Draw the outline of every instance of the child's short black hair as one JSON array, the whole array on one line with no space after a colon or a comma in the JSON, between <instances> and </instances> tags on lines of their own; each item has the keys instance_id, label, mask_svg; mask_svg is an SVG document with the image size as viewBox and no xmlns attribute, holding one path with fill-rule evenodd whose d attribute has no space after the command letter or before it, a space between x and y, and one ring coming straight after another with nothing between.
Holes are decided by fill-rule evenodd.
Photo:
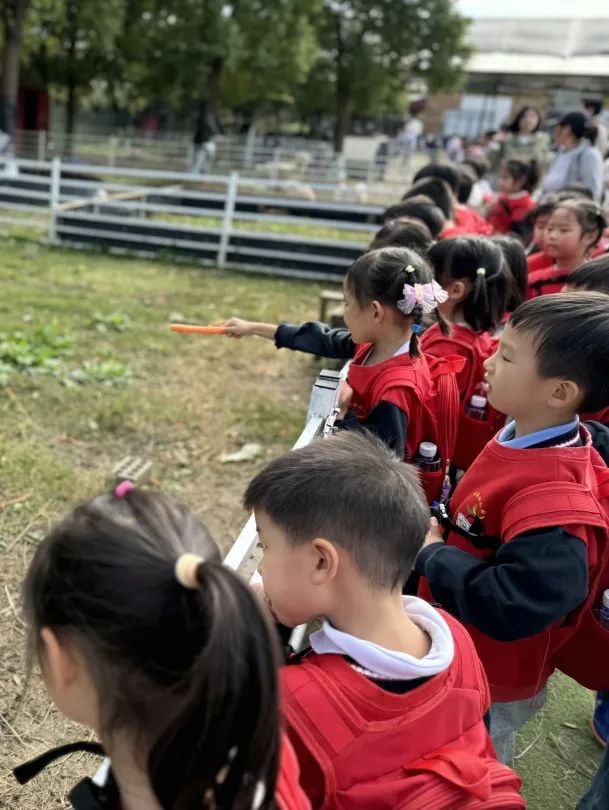
<instances>
[{"instance_id":1,"label":"child's short black hair","mask_svg":"<svg viewBox=\"0 0 609 810\"><path fill-rule=\"evenodd\" d=\"M571 380L577 384L583 393L583 399L579 406L581 411L594 412L609 406L609 308L606 295L598 292L578 292L545 295L530 300L520 306L513 314L508 327L531 335L535 349L538 372L543 379L554 377Z\"/></svg>"},{"instance_id":2,"label":"child's short black hair","mask_svg":"<svg viewBox=\"0 0 609 810\"><path fill-rule=\"evenodd\" d=\"M399 219L403 217L410 217L419 220L425 224L429 230L433 239L437 239L444 227L446 219L443 213L429 197L422 195L416 195L386 209L382 216L383 221Z\"/></svg>"},{"instance_id":3,"label":"child's short black hair","mask_svg":"<svg viewBox=\"0 0 609 810\"><path fill-rule=\"evenodd\" d=\"M382 228L378 231L368 249L373 250L391 246L408 248L424 254L430 248L434 241L428 228L421 220L410 217L402 217L394 220L388 220Z\"/></svg>"},{"instance_id":4,"label":"child's short black hair","mask_svg":"<svg viewBox=\"0 0 609 810\"><path fill-rule=\"evenodd\" d=\"M467 204L471 195L474 184L477 180L477 176L472 167L464 164L461 164L458 168L460 181L457 193L457 199L460 204Z\"/></svg>"},{"instance_id":5,"label":"child's short black hair","mask_svg":"<svg viewBox=\"0 0 609 810\"><path fill-rule=\"evenodd\" d=\"M468 280L472 288L462 304L464 321L475 331L493 331L498 327L505 312L509 288L509 278L503 252L500 246L489 238L469 236L461 236L436 242L429 251L428 256L435 269L436 280L444 287L452 280Z\"/></svg>"},{"instance_id":6,"label":"child's short black hair","mask_svg":"<svg viewBox=\"0 0 609 810\"><path fill-rule=\"evenodd\" d=\"M578 268L569 275L566 284L571 289L593 291L609 294L609 254L605 254L595 259L588 262Z\"/></svg>"},{"instance_id":7,"label":"child's short black hair","mask_svg":"<svg viewBox=\"0 0 609 810\"><path fill-rule=\"evenodd\" d=\"M459 168L455 165L451 164L429 163L418 170L414 176L413 181L415 183L428 178L438 178L447 183L453 193L457 195L461 181Z\"/></svg>"},{"instance_id":8,"label":"child's short black hair","mask_svg":"<svg viewBox=\"0 0 609 810\"><path fill-rule=\"evenodd\" d=\"M346 550L371 587L386 590L401 588L408 578L428 530L429 512L416 470L402 461L381 441L371 435L345 431L327 440L321 439L307 446L291 451L272 461L250 483L243 497L246 510L262 511L284 532L289 543L297 546L319 538L325 538Z\"/></svg>"},{"instance_id":9,"label":"child's short black hair","mask_svg":"<svg viewBox=\"0 0 609 810\"><path fill-rule=\"evenodd\" d=\"M437 177L429 177L416 182L404 195L402 199L405 200L420 195L424 195L430 198L441 210L446 219L452 220L456 201L456 197L451 188L445 181Z\"/></svg>"},{"instance_id":10,"label":"child's short black hair","mask_svg":"<svg viewBox=\"0 0 609 810\"><path fill-rule=\"evenodd\" d=\"M471 167L474 171L478 180L483 179L490 170L490 164L488 160L484 158L477 158L469 157L463 161L462 165Z\"/></svg>"},{"instance_id":11,"label":"child's short black hair","mask_svg":"<svg viewBox=\"0 0 609 810\"><path fill-rule=\"evenodd\" d=\"M531 221L534 224L540 217L547 217L552 214L560 200L558 196L554 194L549 194L551 195L544 196L533 210L529 214Z\"/></svg>"},{"instance_id":12,"label":"child's short black hair","mask_svg":"<svg viewBox=\"0 0 609 810\"><path fill-rule=\"evenodd\" d=\"M512 312L526 300L528 288L528 269L525 251L521 241L517 238L505 235L497 235L490 238L501 248L504 255L506 266L510 274L509 292L506 306L507 312Z\"/></svg>"},{"instance_id":13,"label":"child's short black hair","mask_svg":"<svg viewBox=\"0 0 609 810\"><path fill-rule=\"evenodd\" d=\"M501 169L507 173L514 181L522 183L522 189L526 191L531 192L537 184L539 176L536 161L525 161L518 159L509 159L502 162Z\"/></svg>"}]
</instances>

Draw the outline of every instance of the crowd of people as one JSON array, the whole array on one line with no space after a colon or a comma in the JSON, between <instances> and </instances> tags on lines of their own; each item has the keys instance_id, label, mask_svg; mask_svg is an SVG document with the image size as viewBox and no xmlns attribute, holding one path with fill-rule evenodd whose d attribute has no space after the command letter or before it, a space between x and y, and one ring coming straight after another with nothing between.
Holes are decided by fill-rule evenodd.
<instances>
[{"instance_id":1,"label":"crowd of people","mask_svg":"<svg viewBox=\"0 0 609 810\"><path fill-rule=\"evenodd\" d=\"M57 525L37 548L23 587L32 660L37 657L51 697L61 712L95 730L113 766L103 790L88 782L88 805L112 810L188 810L196 808L398 808L452 810L525 808L515 757L515 732L544 705L549 677L558 669L599 694L593 727L603 745L609 735L609 438L609 261L606 218L595 191L565 165L547 171L543 197L533 199L537 168L548 151L529 109L500 148L498 195L479 194L486 170L480 158L458 165L432 163L420 170L401 201L390 207L369 249L345 271L343 328L315 322L270 324L231 318L223 326L228 337L262 336L283 348L349 361L340 390L336 433L271 461L247 486L243 505L257 519L262 584L253 589L221 564L217 547L200 519L169 497L124 483L82 505ZM605 761L579 810L609 807L609 758ZM285 648L290 628L319 620L302 653ZM564 151L578 155L576 119L565 117ZM24 781L43 767L39 761L18 772Z\"/></svg>"}]
</instances>

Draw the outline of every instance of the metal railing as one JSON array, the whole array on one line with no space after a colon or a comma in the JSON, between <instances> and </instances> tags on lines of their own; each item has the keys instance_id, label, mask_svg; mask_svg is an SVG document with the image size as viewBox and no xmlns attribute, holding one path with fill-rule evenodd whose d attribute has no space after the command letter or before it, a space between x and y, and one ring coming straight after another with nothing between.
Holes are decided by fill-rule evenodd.
<instances>
[{"instance_id":1,"label":"metal railing","mask_svg":"<svg viewBox=\"0 0 609 810\"><path fill-rule=\"evenodd\" d=\"M318 437L330 435L338 409L338 395L340 382L345 372L322 370L313 386L306 424L293 449L306 446ZM224 564L236 571L249 581L255 576L260 557L257 548L257 536L255 520L253 514L248 520L224 560ZM290 642L293 649L298 650L302 644L306 630L306 626L300 626L293 631Z\"/></svg>"},{"instance_id":2,"label":"metal railing","mask_svg":"<svg viewBox=\"0 0 609 810\"><path fill-rule=\"evenodd\" d=\"M55 158L52 162L21 159L8 164L0 178L0 222L37 227L47 231L49 242L80 247L97 247L149 255L170 251L175 258L210 264L314 279L341 279L346 266L362 254L379 224L383 207L352 202L343 198L343 189L330 184L312 184L299 189L292 181L255 179L233 172L228 175L194 175L189 173L88 165L75 166Z\"/></svg>"},{"instance_id":3,"label":"metal railing","mask_svg":"<svg viewBox=\"0 0 609 810\"><path fill-rule=\"evenodd\" d=\"M336 185L351 185L353 194L374 196L405 187L409 176L409 167L400 156L388 154L360 156L336 155L328 142L293 136L280 138L274 143L260 135L254 136L219 136L214 140L213 151L204 157L204 170L216 173L236 171L251 177L311 183L330 183ZM196 163L196 150L189 135L172 133L165 137L158 135L147 137L140 134L75 134L69 137L64 133L49 133L44 130L17 130L14 137L13 150L16 157L42 161L58 157L71 162L115 167L159 169L183 172L191 170Z\"/></svg>"}]
</instances>

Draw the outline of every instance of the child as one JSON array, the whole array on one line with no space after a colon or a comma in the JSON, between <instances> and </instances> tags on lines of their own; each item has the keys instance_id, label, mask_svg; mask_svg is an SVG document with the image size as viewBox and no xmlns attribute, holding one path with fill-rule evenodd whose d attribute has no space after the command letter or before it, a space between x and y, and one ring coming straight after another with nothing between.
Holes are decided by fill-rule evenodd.
<instances>
[{"instance_id":1,"label":"child","mask_svg":"<svg viewBox=\"0 0 609 810\"><path fill-rule=\"evenodd\" d=\"M444 478L445 461L451 456L454 439L453 421L458 411L458 396L454 382L454 371L463 364L459 357L429 365L420 352L418 335L423 314L435 313L438 304L446 299L446 294L434 280L429 263L414 251L394 247L370 252L354 262L347 272L343 286L345 302L344 318L347 329L332 330L320 323L306 323L300 326L263 324L231 319L224 324L227 335L235 337L257 335L274 340L277 347L303 351L326 357L352 359L341 399L341 410L337 424L339 428L371 431L381 438L403 458L414 460L422 442L433 443L437 453L420 472L430 501L438 497Z\"/></svg>"},{"instance_id":2,"label":"child","mask_svg":"<svg viewBox=\"0 0 609 810\"><path fill-rule=\"evenodd\" d=\"M390 207L383 212L382 217L383 222L390 220L395 220L404 217L408 217L416 219L422 222L429 229L432 239L435 241L445 226L446 219L442 211L429 197L422 195L416 195L407 199L396 205Z\"/></svg>"},{"instance_id":3,"label":"child","mask_svg":"<svg viewBox=\"0 0 609 810\"><path fill-rule=\"evenodd\" d=\"M609 406L609 310L606 296L596 293L564 294L530 300L517 309L504 332L497 353L486 362L489 403L515 418L487 446L458 483L446 515L446 543L436 528L416 560L415 570L426 579L419 593L431 598L468 625L492 686L491 733L501 760L510 763L514 752L514 733L544 702L546 681L557 666L590 689L609 687L606 633L591 615L609 584L602 570L607 553L607 513L598 500L607 497L607 467L592 447L588 430L578 422L577 412Z\"/></svg>"},{"instance_id":4,"label":"child","mask_svg":"<svg viewBox=\"0 0 609 810\"><path fill-rule=\"evenodd\" d=\"M298 788L296 763L289 748L281 749L274 631L263 616L252 590L219 561L218 549L205 527L187 508L158 493L143 491L124 481L114 491L83 504L51 531L36 551L22 589L32 658L37 656L48 690L57 708L69 718L96 730L112 763L111 784L117 799L107 809L142 807L152 810L192 807L303 808L310 806ZM40 768L31 763L21 781L26 781Z\"/></svg>"},{"instance_id":5,"label":"child","mask_svg":"<svg viewBox=\"0 0 609 810\"><path fill-rule=\"evenodd\" d=\"M597 204L583 198L566 200L557 204L549 220L545 230L545 252L553 262L551 266L529 273L529 298L560 291L572 271L584 263L602 236L607 224L603 211Z\"/></svg>"},{"instance_id":6,"label":"child","mask_svg":"<svg viewBox=\"0 0 609 810\"><path fill-rule=\"evenodd\" d=\"M532 229L532 239L527 249L527 263L529 272L551 265L552 261L549 256L545 253L545 230L552 214L559 201L557 195L548 195L530 212L530 226Z\"/></svg>"},{"instance_id":7,"label":"child","mask_svg":"<svg viewBox=\"0 0 609 810\"><path fill-rule=\"evenodd\" d=\"M392 246L408 248L424 254L428 251L434 241L428 228L423 222L412 217L401 217L394 220L388 220L377 233L370 245L369 249L374 250Z\"/></svg>"},{"instance_id":8,"label":"child","mask_svg":"<svg viewBox=\"0 0 609 810\"><path fill-rule=\"evenodd\" d=\"M422 336L421 345L425 354L440 358L455 354L465 358L465 366L457 378L461 402L456 448L451 461L459 469L467 469L474 459L505 421L505 416L488 407L484 394L484 363L496 350L496 341L493 336L500 324L505 311L510 283L502 250L499 245L489 239L478 237L461 237L438 242L430 250L428 255L434 267L437 280L445 292L447 298L439 304L439 311L451 325L450 335L442 334L437 325L432 325Z\"/></svg>"},{"instance_id":9,"label":"child","mask_svg":"<svg viewBox=\"0 0 609 810\"><path fill-rule=\"evenodd\" d=\"M280 621L291 627L324 615L323 626L309 638L312 649L283 668L283 705L289 734L301 765L301 783L314 808L431 808L524 808L516 775L495 762L483 719L488 707L485 678L468 637L457 622L414 597L402 597L402 587L429 526L429 514L415 472L373 438L345 433L290 452L272 462L249 484L243 500L247 509L254 511L263 556L260 569L269 606Z\"/></svg>"},{"instance_id":10,"label":"child","mask_svg":"<svg viewBox=\"0 0 609 810\"><path fill-rule=\"evenodd\" d=\"M528 215L536 206L531 194L537 182L537 171L534 163L513 159L504 161L501 165L498 183L499 195L497 201L490 209L487 214L487 220L496 233L505 234L513 233L517 235L524 241L528 241Z\"/></svg>"},{"instance_id":11,"label":"child","mask_svg":"<svg viewBox=\"0 0 609 810\"><path fill-rule=\"evenodd\" d=\"M479 209L486 204L488 200L493 198L492 188L487 178L490 171L490 163L483 157L469 157L463 161L463 166L469 166L474 172L476 176L476 181L473 187L468 201L469 205L475 209Z\"/></svg>"},{"instance_id":12,"label":"child","mask_svg":"<svg viewBox=\"0 0 609 810\"><path fill-rule=\"evenodd\" d=\"M605 254L586 263L570 274L563 288L563 292L588 291L595 291L609 294L609 254Z\"/></svg>"},{"instance_id":13,"label":"child","mask_svg":"<svg viewBox=\"0 0 609 810\"><path fill-rule=\"evenodd\" d=\"M446 238L445 234L457 229L460 234L461 228L456 224L455 213L455 208L457 204L456 198L450 186L442 179L435 177L429 177L420 180L411 187L403 196L402 203L414 197L425 196L430 198L433 202L442 212L445 218L444 227L439 238Z\"/></svg>"},{"instance_id":14,"label":"child","mask_svg":"<svg viewBox=\"0 0 609 810\"><path fill-rule=\"evenodd\" d=\"M470 234L489 235L493 230L476 210L465 204L470 193L475 178L469 175L465 176L465 171L459 167L452 165L432 163L421 168L416 174L414 178L415 183L412 190L421 189L420 193L428 194L425 190L425 184L435 180L439 180L446 184L450 192L450 211L443 208L446 217L451 223L447 225L442 238L448 238L462 234ZM467 191L467 197L463 198Z\"/></svg>"}]
</instances>

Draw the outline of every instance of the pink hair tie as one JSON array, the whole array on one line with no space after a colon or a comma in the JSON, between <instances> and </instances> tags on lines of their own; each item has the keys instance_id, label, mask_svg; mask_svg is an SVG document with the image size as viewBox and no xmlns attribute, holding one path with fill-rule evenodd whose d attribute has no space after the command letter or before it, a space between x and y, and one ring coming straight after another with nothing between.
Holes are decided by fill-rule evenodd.
<instances>
[{"instance_id":1,"label":"pink hair tie","mask_svg":"<svg viewBox=\"0 0 609 810\"><path fill-rule=\"evenodd\" d=\"M114 492L115 497L119 499L124 499L128 493L136 489L136 487L134 483L128 480L125 480L118 484L115 489Z\"/></svg>"}]
</instances>

